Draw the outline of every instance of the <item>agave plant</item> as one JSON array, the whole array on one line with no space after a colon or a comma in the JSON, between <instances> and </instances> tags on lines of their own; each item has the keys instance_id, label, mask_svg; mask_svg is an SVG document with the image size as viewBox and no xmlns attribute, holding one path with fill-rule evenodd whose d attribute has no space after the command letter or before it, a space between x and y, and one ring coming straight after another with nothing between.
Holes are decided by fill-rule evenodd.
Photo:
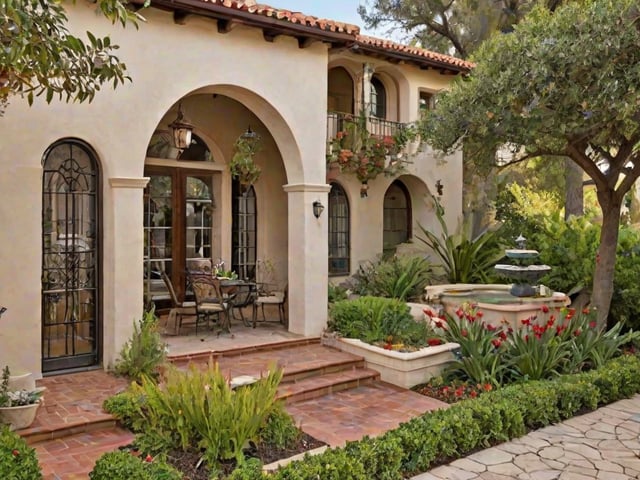
<instances>
[{"instance_id":1,"label":"agave plant","mask_svg":"<svg viewBox=\"0 0 640 480\"><path fill-rule=\"evenodd\" d=\"M419 224L420 229L424 236L417 236L416 238L426 244L440 258L447 280L451 283L487 283L492 275L494 266L504 255L504 247L501 243L497 230L484 229L476 238L472 236L470 222L465 221L461 223L455 233L450 233L444 219L444 209L435 197L432 197L436 206L436 215L442 232L439 236L428 230Z\"/></svg>"}]
</instances>

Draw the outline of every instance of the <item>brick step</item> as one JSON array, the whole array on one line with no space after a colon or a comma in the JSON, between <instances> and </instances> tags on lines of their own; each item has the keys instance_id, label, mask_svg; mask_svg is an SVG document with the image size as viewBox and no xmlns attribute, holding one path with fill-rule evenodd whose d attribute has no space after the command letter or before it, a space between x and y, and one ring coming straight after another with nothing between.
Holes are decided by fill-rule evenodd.
<instances>
[{"instance_id":1,"label":"brick step","mask_svg":"<svg viewBox=\"0 0 640 480\"><path fill-rule=\"evenodd\" d=\"M94 467L96 461L104 453L116 450L120 447L130 444L134 438L133 434L121 428L111 427L71 435L65 437L40 441L33 445L36 451L44 479L87 479L89 473Z\"/></svg>"},{"instance_id":2,"label":"brick step","mask_svg":"<svg viewBox=\"0 0 640 480\"><path fill-rule=\"evenodd\" d=\"M99 417L95 416L88 420L84 421L69 422L64 424L60 423L56 423L46 426L34 426L24 429L16 431L30 446L41 442L59 439L76 435L80 435L96 431L114 429L117 425L117 421L112 415L105 413Z\"/></svg>"},{"instance_id":3,"label":"brick step","mask_svg":"<svg viewBox=\"0 0 640 480\"><path fill-rule=\"evenodd\" d=\"M279 386L277 397L283 400L288 404L314 399L342 391L356 388L379 381L380 375L377 371L364 368L353 368L349 370L342 370L325 374L301 378L300 380L284 383Z\"/></svg>"},{"instance_id":4,"label":"brick step","mask_svg":"<svg viewBox=\"0 0 640 480\"><path fill-rule=\"evenodd\" d=\"M256 353L283 350L300 346L314 345L318 345L322 342L320 337L310 337L306 338L294 339L250 346L216 350L204 350L193 352L186 354L168 354L166 359L175 364L182 364L192 362L204 362L216 360L223 357L231 357L251 354Z\"/></svg>"}]
</instances>

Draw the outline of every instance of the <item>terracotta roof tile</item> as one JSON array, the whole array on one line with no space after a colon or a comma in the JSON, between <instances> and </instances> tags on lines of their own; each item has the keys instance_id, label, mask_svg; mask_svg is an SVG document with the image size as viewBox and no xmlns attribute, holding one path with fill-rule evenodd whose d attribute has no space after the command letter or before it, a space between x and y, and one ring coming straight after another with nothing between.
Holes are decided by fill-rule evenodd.
<instances>
[{"instance_id":1,"label":"terracotta roof tile","mask_svg":"<svg viewBox=\"0 0 640 480\"><path fill-rule=\"evenodd\" d=\"M321 31L339 33L353 36L354 42L363 46L380 50L381 52L398 53L415 57L415 61L434 62L445 67L449 66L458 71L472 69L474 64L464 60L417 47L405 45L388 40L368 36L360 34L360 27L352 24L317 17L284 9L275 8L268 5L256 3L255 0L199 0L204 4L217 5L240 11L301 25L307 27L316 28Z\"/></svg>"},{"instance_id":2,"label":"terracotta roof tile","mask_svg":"<svg viewBox=\"0 0 640 480\"><path fill-rule=\"evenodd\" d=\"M373 47L389 51L393 51L425 58L425 59L471 71L475 64L462 59L447 55L442 54L418 47L405 45L388 40L358 34L356 38L358 43L365 46Z\"/></svg>"},{"instance_id":3,"label":"terracotta roof tile","mask_svg":"<svg viewBox=\"0 0 640 480\"><path fill-rule=\"evenodd\" d=\"M298 12L275 8L268 5L251 2L247 2L240 0L202 0L203 2L221 6L262 16L274 18L278 20L288 21L292 23L317 28L321 30L356 35L360 33L360 27L346 23L328 19L324 19Z\"/></svg>"}]
</instances>

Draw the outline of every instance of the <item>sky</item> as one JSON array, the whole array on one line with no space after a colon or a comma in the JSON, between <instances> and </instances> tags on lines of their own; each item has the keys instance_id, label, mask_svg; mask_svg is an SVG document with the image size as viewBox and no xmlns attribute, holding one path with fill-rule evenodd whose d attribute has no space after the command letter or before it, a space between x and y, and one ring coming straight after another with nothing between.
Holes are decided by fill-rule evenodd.
<instances>
[{"instance_id":1,"label":"sky","mask_svg":"<svg viewBox=\"0 0 640 480\"><path fill-rule=\"evenodd\" d=\"M259 0L258 3L264 3L273 7L302 12L306 14L357 25L361 27L361 33L369 35L380 36L385 36L383 32L364 29L364 23L358 14L357 9L360 4L366 2L363 0Z\"/></svg>"}]
</instances>

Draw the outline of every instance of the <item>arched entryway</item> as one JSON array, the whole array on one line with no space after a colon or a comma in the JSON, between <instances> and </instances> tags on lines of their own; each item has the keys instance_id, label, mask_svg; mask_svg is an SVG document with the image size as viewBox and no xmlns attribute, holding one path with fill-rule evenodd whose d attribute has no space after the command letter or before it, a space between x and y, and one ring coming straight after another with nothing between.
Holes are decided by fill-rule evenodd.
<instances>
[{"instance_id":1,"label":"arched entryway","mask_svg":"<svg viewBox=\"0 0 640 480\"><path fill-rule=\"evenodd\" d=\"M78 139L65 139L54 144L45 153L43 162L42 205L42 291L41 306L42 328L42 372L91 366L100 363L101 334L100 281L100 170L96 154L88 145Z\"/></svg>"},{"instance_id":2,"label":"arched entryway","mask_svg":"<svg viewBox=\"0 0 640 480\"><path fill-rule=\"evenodd\" d=\"M408 189L403 182L399 180L395 180L388 188L384 196L383 209L383 249L385 253L393 252L396 246L409 240L412 234L412 222L411 199Z\"/></svg>"}]
</instances>

